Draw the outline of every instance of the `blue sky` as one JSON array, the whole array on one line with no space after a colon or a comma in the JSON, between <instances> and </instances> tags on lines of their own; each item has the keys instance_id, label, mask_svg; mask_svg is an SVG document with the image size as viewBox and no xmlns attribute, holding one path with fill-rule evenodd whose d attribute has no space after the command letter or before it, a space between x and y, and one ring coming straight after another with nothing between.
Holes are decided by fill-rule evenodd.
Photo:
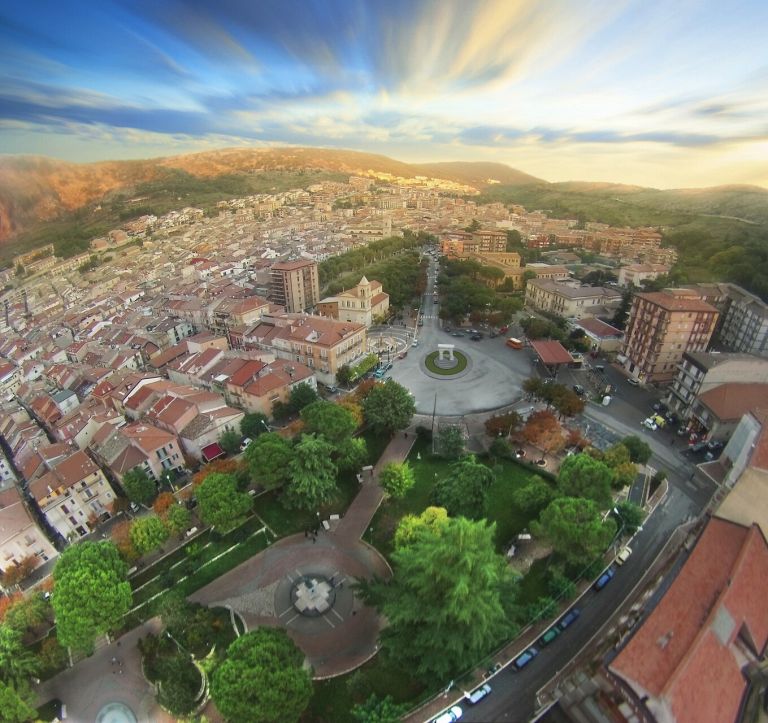
<instances>
[{"instance_id":1,"label":"blue sky","mask_svg":"<svg viewBox=\"0 0 768 723\"><path fill-rule=\"evenodd\" d=\"M768 186L768 2L573 0L193 0L75 0L33 1L0 4L0 153L39 153L77 161L149 157L235 146L306 145L346 148L381 153L406 161L496 160L549 180L613 181L661 187L753 183Z\"/></svg>"}]
</instances>

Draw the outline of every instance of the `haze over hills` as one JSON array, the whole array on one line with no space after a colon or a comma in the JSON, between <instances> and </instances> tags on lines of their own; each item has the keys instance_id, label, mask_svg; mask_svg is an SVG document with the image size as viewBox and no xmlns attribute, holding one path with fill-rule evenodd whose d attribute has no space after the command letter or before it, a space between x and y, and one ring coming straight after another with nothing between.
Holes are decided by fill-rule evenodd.
<instances>
[{"instance_id":1,"label":"haze over hills","mask_svg":"<svg viewBox=\"0 0 768 723\"><path fill-rule=\"evenodd\" d=\"M477 202L517 203L531 210L540 209L555 217L604 222L616 226L657 226L663 229L665 241L681 253L679 266L690 280L714 279L711 260L717 253L727 253L723 260L733 271L729 278L768 295L768 284L759 270L768 264L768 190L755 186L724 186L711 188L663 190L622 184L579 182L549 183L499 163L458 162L409 164L381 155L331 149L290 147L265 149L235 148L143 160L78 164L37 156L4 156L0 161L0 256L5 258L52 241L63 256L86 250L89 240L145 213L161 213L191 205L212 209L217 201L257 193L277 192L326 180L345 180L350 175L371 172L405 178L424 176L454 182L477 190Z\"/></svg>"}]
</instances>

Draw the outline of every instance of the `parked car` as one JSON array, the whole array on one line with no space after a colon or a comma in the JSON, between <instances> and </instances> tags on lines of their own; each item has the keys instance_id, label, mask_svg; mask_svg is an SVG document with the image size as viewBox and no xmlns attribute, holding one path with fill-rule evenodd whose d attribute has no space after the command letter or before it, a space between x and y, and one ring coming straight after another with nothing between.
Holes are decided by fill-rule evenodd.
<instances>
[{"instance_id":1,"label":"parked car","mask_svg":"<svg viewBox=\"0 0 768 723\"><path fill-rule=\"evenodd\" d=\"M580 609L575 607L569 610L559 621L558 626L562 632L563 631L576 621L580 615Z\"/></svg>"},{"instance_id":2,"label":"parked car","mask_svg":"<svg viewBox=\"0 0 768 723\"><path fill-rule=\"evenodd\" d=\"M593 585L593 589L597 591L601 590L612 580L615 575L615 570L613 567L609 567L599 576Z\"/></svg>"},{"instance_id":3,"label":"parked car","mask_svg":"<svg viewBox=\"0 0 768 723\"><path fill-rule=\"evenodd\" d=\"M620 550L616 556L615 560L617 565L622 565L628 560L632 553L632 549L627 545Z\"/></svg>"},{"instance_id":4,"label":"parked car","mask_svg":"<svg viewBox=\"0 0 768 723\"><path fill-rule=\"evenodd\" d=\"M462 333L458 331L453 331L455 332L451 332L451 336L456 337L463 337L463 335Z\"/></svg>"},{"instance_id":5,"label":"parked car","mask_svg":"<svg viewBox=\"0 0 768 723\"><path fill-rule=\"evenodd\" d=\"M491 687L487 682L470 693L465 692L464 697L467 702L473 705L479 702L491 693Z\"/></svg>"},{"instance_id":6,"label":"parked car","mask_svg":"<svg viewBox=\"0 0 768 723\"><path fill-rule=\"evenodd\" d=\"M573 387L573 391L579 396L584 396L586 392L585 391L584 387L578 384L574 384Z\"/></svg>"},{"instance_id":7,"label":"parked car","mask_svg":"<svg viewBox=\"0 0 768 723\"><path fill-rule=\"evenodd\" d=\"M521 670L529 664L539 653L538 649L532 646L514 660L514 665L517 670Z\"/></svg>"},{"instance_id":8,"label":"parked car","mask_svg":"<svg viewBox=\"0 0 768 723\"><path fill-rule=\"evenodd\" d=\"M242 442L240 446L240 452L244 452L252 442L251 438L246 437Z\"/></svg>"},{"instance_id":9,"label":"parked car","mask_svg":"<svg viewBox=\"0 0 768 723\"><path fill-rule=\"evenodd\" d=\"M658 429L658 425L656 423L653 418L649 417L642 421L642 426L652 431L656 431Z\"/></svg>"},{"instance_id":10,"label":"parked car","mask_svg":"<svg viewBox=\"0 0 768 723\"><path fill-rule=\"evenodd\" d=\"M560 635L561 631L559 627L555 625L550 628L538 639L538 643L542 646L548 645L556 639Z\"/></svg>"},{"instance_id":11,"label":"parked car","mask_svg":"<svg viewBox=\"0 0 768 723\"><path fill-rule=\"evenodd\" d=\"M689 446L689 451L692 453L697 453L701 452L707 448L707 441L701 441L693 444Z\"/></svg>"},{"instance_id":12,"label":"parked car","mask_svg":"<svg viewBox=\"0 0 768 723\"><path fill-rule=\"evenodd\" d=\"M711 452L716 452L720 450L724 447L724 442L717 440L712 440L707 443L707 449Z\"/></svg>"},{"instance_id":13,"label":"parked car","mask_svg":"<svg viewBox=\"0 0 768 723\"><path fill-rule=\"evenodd\" d=\"M411 343L411 345L413 348L418 347L419 343L420 342L416 339L414 339Z\"/></svg>"},{"instance_id":14,"label":"parked car","mask_svg":"<svg viewBox=\"0 0 768 723\"><path fill-rule=\"evenodd\" d=\"M505 326L500 327L499 332L501 334L506 334L508 330L508 326L505 325Z\"/></svg>"},{"instance_id":15,"label":"parked car","mask_svg":"<svg viewBox=\"0 0 768 723\"><path fill-rule=\"evenodd\" d=\"M634 386L639 386L640 382L636 378L630 377L627 380L628 383Z\"/></svg>"},{"instance_id":16,"label":"parked car","mask_svg":"<svg viewBox=\"0 0 768 723\"><path fill-rule=\"evenodd\" d=\"M655 402L652 407L655 412L662 414L667 413L668 409L664 403L660 402Z\"/></svg>"},{"instance_id":17,"label":"parked car","mask_svg":"<svg viewBox=\"0 0 768 723\"><path fill-rule=\"evenodd\" d=\"M483 336L481 334L477 333L476 334L472 334L470 338L473 341L478 341L482 340Z\"/></svg>"},{"instance_id":18,"label":"parked car","mask_svg":"<svg viewBox=\"0 0 768 723\"><path fill-rule=\"evenodd\" d=\"M463 714L463 710L458 706L452 706L452 707L433 720L432 723L453 723L461 718Z\"/></svg>"}]
</instances>

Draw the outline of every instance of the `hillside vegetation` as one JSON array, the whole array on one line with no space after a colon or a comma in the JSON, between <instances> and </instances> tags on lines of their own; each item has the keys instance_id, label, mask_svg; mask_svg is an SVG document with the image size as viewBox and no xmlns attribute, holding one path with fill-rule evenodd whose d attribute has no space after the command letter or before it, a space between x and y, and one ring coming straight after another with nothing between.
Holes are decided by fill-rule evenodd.
<instances>
[{"instance_id":1,"label":"hillside vegetation","mask_svg":"<svg viewBox=\"0 0 768 723\"><path fill-rule=\"evenodd\" d=\"M617 226L655 226L661 229L665 245L677 248L680 257L673 273L680 283L718 280L735 282L768 301L768 190L750 186L736 186L696 189L661 190L609 184L559 183L560 184L498 185L487 188L475 200L481 203L498 202L520 204L528 210L541 210L556 218L573 218L582 222L595 221Z\"/></svg>"}]
</instances>

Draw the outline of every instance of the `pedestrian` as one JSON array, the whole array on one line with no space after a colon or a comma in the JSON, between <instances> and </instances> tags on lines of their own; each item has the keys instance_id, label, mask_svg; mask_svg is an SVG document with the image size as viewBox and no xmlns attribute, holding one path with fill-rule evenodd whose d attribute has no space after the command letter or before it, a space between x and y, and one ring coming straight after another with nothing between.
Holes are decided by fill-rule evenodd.
<instances>
[{"instance_id":1,"label":"pedestrian","mask_svg":"<svg viewBox=\"0 0 768 723\"><path fill-rule=\"evenodd\" d=\"M408 439L407 438L408 436L407 432L404 432L404 438Z\"/></svg>"},{"instance_id":2,"label":"pedestrian","mask_svg":"<svg viewBox=\"0 0 768 723\"><path fill-rule=\"evenodd\" d=\"M312 541L313 539L313 544L315 544L317 539L316 536L313 536Z\"/></svg>"},{"instance_id":3,"label":"pedestrian","mask_svg":"<svg viewBox=\"0 0 768 723\"><path fill-rule=\"evenodd\" d=\"M305 529L305 538L309 537L308 536L308 530Z\"/></svg>"}]
</instances>

